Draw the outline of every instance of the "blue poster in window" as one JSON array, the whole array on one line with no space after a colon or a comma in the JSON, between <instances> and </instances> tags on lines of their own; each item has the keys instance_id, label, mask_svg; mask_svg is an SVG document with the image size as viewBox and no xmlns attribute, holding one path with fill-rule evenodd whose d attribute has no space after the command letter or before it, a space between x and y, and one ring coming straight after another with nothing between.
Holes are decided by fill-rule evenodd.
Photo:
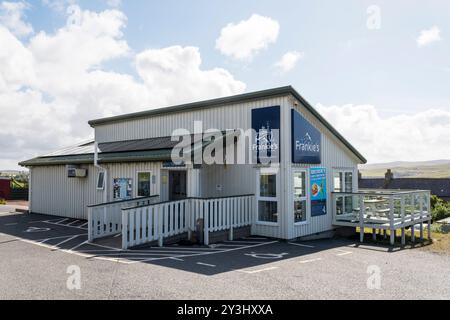
<instances>
[{"instance_id":1,"label":"blue poster in window","mask_svg":"<svg viewBox=\"0 0 450 320\"><path fill-rule=\"evenodd\" d=\"M293 109L291 111L292 156L292 162L296 163L317 164L321 164L321 133L306 120L300 113Z\"/></svg>"},{"instance_id":2,"label":"blue poster in window","mask_svg":"<svg viewBox=\"0 0 450 320\"><path fill-rule=\"evenodd\" d=\"M326 177L326 168L310 168L310 187L311 209L311 216L318 216L327 214L327 200Z\"/></svg>"},{"instance_id":3,"label":"blue poster in window","mask_svg":"<svg viewBox=\"0 0 450 320\"><path fill-rule=\"evenodd\" d=\"M127 200L132 198L132 179L128 178L117 178L113 179L113 199L116 200Z\"/></svg>"},{"instance_id":4,"label":"blue poster in window","mask_svg":"<svg viewBox=\"0 0 450 320\"><path fill-rule=\"evenodd\" d=\"M272 107L258 108L252 110L252 128L255 132L254 133L252 147L253 163L264 164L279 163L280 145L280 106L274 106Z\"/></svg>"}]
</instances>

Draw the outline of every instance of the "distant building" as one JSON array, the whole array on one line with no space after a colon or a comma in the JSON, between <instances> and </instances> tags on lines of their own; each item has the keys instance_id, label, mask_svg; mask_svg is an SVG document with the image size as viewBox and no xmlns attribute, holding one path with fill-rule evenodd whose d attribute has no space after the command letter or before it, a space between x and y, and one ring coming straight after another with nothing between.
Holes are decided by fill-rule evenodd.
<instances>
[{"instance_id":1,"label":"distant building","mask_svg":"<svg viewBox=\"0 0 450 320\"><path fill-rule=\"evenodd\" d=\"M409 189L430 190L432 194L447 201L450 201L450 178L394 178L392 171L388 168L384 178L363 178L359 174L359 188L378 189Z\"/></svg>"}]
</instances>

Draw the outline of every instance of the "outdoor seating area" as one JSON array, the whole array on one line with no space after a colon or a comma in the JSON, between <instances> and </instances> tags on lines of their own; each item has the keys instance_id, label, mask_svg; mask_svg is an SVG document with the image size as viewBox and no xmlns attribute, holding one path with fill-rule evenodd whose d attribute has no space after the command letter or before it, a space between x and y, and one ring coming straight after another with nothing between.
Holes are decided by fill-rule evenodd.
<instances>
[{"instance_id":1,"label":"outdoor seating area","mask_svg":"<svg viewBox=\"0 0 450 320\"><path fill-rule=\"evenodd\" d=\"M401 190L361 189L357 192L332 192L333 216L333 225L341 226L360 227L360 241L363 242L365 229L372 229L372 236L376 239L376 231L382 230L386 235L386 230L390 230L390 242L393 246L395 241L396 230L401 230L401 241L403 246L405 243L405 228L411 227L411 240L415 241L415 228L418 227L420 231L420 238L423 239L424 223L427 224L428 234L428 238L430 238L431 213L430 198L430 192L421 190Z\"/></svg>"}]
</instances>

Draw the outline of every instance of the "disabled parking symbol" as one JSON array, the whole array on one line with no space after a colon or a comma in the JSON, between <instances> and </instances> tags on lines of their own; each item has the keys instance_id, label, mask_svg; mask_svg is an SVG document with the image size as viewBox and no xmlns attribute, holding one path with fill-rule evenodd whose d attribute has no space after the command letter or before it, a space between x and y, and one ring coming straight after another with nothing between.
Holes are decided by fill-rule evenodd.
<instances>
[{"instance_id":1,"label":"disabled parking symbol","mask_svg":"<svg viewBox=\"0 0 450 320\"><path fill-rule=\"evenodd\" d=\"M52 230L49 228L45 228L33 227L29 227L28 229L23 232L25 232L29 233L46 232Z\"/></svg>"},{"instance_id":2,"label":"disabled parking symbol","mask_svg":"<svg viewBox=\"0 0 450 320\"><path fill-rule=\"evenodd\" d=\"M244 255L250 256L254 258L265 259L281 259L286 255L288 255L288 253L259 253L251 252L253 253L248 253Z\"/></svg>"}]
</instances>

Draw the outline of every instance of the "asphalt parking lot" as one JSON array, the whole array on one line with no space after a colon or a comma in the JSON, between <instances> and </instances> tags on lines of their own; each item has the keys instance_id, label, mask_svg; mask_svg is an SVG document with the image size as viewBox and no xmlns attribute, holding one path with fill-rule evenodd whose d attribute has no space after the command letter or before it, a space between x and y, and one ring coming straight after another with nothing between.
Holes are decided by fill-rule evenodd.
<instances>
[{"instance_id":1,"label":"asphalt parking lot","mask_svg":"<svg viewBox=\"0 0 450 320\"><path fill-rule=\"evenodd\" d=\"M187 246L145 247L138 250L122 250L104 245L87 243L86 221L39 215L0 213L0 298L5 299L350 299L428 299L450 299L450 257L427 252L419 248L402 250L370 244L361 245L349 239L338 239L303 242L286 242L260 237L252 237L229 241L210 246ZM68 285L74 266L80 271L80 286L75 288Z\"/></svg>"}]
</instances>

